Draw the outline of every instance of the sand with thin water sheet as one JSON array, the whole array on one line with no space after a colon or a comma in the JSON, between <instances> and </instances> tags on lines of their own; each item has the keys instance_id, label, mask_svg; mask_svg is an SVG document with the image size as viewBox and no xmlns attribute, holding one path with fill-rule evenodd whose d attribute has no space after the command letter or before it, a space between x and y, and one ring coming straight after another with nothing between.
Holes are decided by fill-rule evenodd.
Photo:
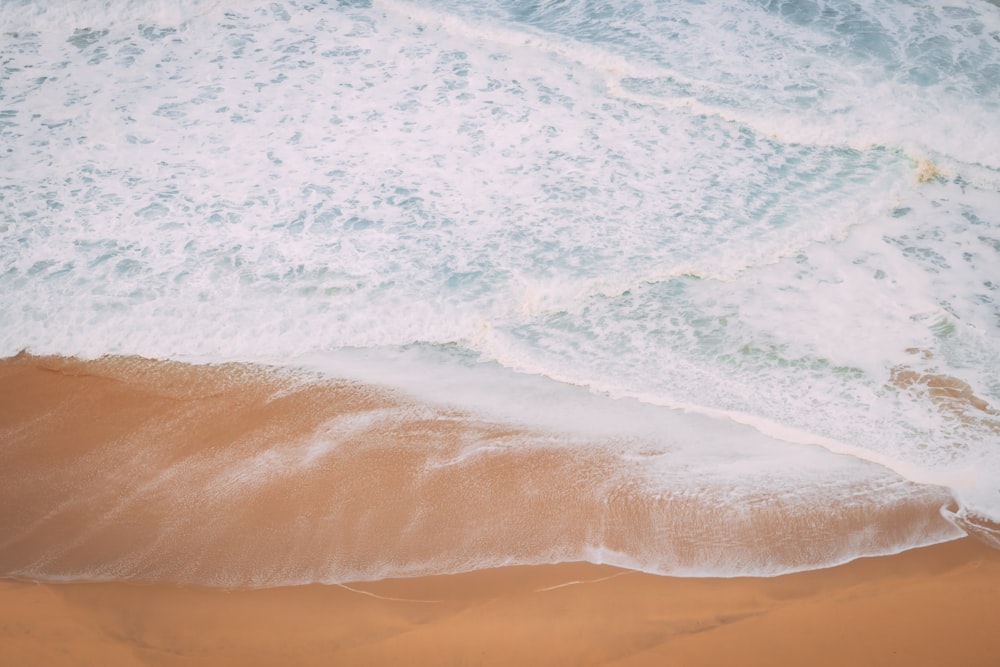
<instances>
[{"instance_id":1,"label":"sand with thin water sheet","mask_svg":"<svg viewBox=\"0 0 1000 667\"><path fill-rule=\"evenodd\" d=\"M552 497L570 498L579 482L609 464L599 456L563 456L558 447L529 447L526 454L509 446L518 430L410 405L390 392L348 383L312 382L235 365L205 368L130 359L87 361L21 356L0 362L0 576L0 665L534 664L705 665L995 665L1000 659L995 623L1000 616L1000 553L969 539L819 570L768 578L675 578L585 563L500 567L458 574L380 579L378 571L402 562L431 564L441 551L488 552L513 539L565 542L577 539L595 510L584 495L558 516L545 514ZM470 490L488 488L489 500L520 516L535 514L540 526L499 525L474 530L490 512ZM491 442L501 458L484 456L482 465L461 465L462 479L447 476L470 442ZM335 458L313 436L324 429L356 429L365 446L339 436ZM456 509L415 522L404 509L412 503ZM281 585L297 580L320 580L323 569L344 573L337 584ZM399 446L415 438L437 443L430 458ZM288 456L275 455L274 443L297 443ZM372 514L372 503L381 497L386 508ZM373 432L385 441L372 447Z\"/></svg>"}]
</instances>

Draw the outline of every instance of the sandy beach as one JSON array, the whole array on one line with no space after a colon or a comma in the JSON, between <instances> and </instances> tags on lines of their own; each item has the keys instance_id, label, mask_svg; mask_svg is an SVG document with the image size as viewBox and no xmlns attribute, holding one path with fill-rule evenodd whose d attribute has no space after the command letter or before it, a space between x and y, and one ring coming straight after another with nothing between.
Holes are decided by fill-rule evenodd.
<instances>
[{"instance_id":1,"label":"sandy beach","mask_svg":"<svg viewBox=\"0 0 1000 667\"><path fill-rule=\"evenodd\" d=\"M1000 552L966 539L825 569L765 578L685 578L654 575L589 563L496 567L456 574L418 576L422 567L461 572L461 562L435 561L436 554L500 554L509 542L546 553L547 545L583 540L597 510L580 479L596 483L608 469L600 454L566 456L558 446L515 447L527 436L517 429L411 405L389 392L342 382L317 382L234 364L209 368L121 357L89 362L22 355L0 362L0 610L0 665L534 664L697 665L995 665L1000 655L994 624L1000 616ZM632 524L650 519L625 502L619 529L603 533L613 546L627 547ZM313 435L354 425L357 441L339 439L334 456ZM328 571L343 573L341 583L286 585L296 581L323 581ZM379 577L400 563L413 563L406 578ZM402 510L416 502L427 508L418 522ZM399 445L412 440L435 444L429 452ZM487 520L498 502L512 519ZM902 508L898 519L910 521L919 508Z\"/></svg>"},{"instance_id":2,"label":"sandy beach","mask_svg":"<svg viewBox=\"0 0 1000 667\"><path fill-rule=\"evenodd\" d=\"M436 665L809 665L992 666L1000 656L995 624L1000 614L1000 553L967 539L893 556L860 560L840 567L773 578L693 579L663 577L585 564L506 568L456 575L334 586L315 585L254 590L230 590L122 583L56 584L4 581L0 585L0 665L378 665L401 664Z\"/></svg>"}]
</instances>

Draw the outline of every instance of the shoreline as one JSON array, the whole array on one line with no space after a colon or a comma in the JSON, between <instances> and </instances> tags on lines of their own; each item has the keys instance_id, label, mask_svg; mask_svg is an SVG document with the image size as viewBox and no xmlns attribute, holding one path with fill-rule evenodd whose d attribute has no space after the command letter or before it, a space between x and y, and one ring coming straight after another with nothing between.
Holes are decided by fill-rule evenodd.
<instances>
[{"instance_id":1,"label":"shoreline","mask_svg":"<svg viewBox=\"0 0 1000 667\"><path fill-rule=\"evenodd\" d=\"M704 579L667 577L584 563L510 567L459 574L337 585L311 585L244 590L117 582L48 584L0 579L0 665L44 665L114 664L121 665L415 664L548 665L772 665L776 664L940 666L988 667L1000 657L1000 640L993 626L1000 613L1000 552L968 538L889 556L865 558L832 568L765 578Z\"/></svg>"},{"instance_id":2,"label":"shoreline","mask_svg":"<svg viewBox=\"0 0 1000 667\"><path fill-rule=\"evenodd\" d=\"M23 354L0 361L0 574L39 580L130 580L247 587L424 576L512 565L587 561L676 576L770 576L831 566L865 555L879 555L954 539L962 534L939 513L952 498L944 488L912 483L882 467L826 452L819 457L788 445L766 442L767 455L709 443L704 450L687 446L697 431L632 442L535 429L413 399L385 388L238 363L204 366L129 357L84 360Z\"/></svg>"},{"instance_id":3,"label":"shoreline","mask_svg":"<svg viewBox=\"0 0 1000 667\"><path fill-rule=\"evenodd\" d=\"M772 577L676 577L588 563L567 545L598 544L616 554L665 547L682 564L731 552L779 561L809 549L828 556L864 549L857 539L892 538L943 522L937 492L897 481L899 504L837 503L783 524L768 511L781 503L773 496L745 496L750 505L686 504L649 494L635 468L625 468L612 449L415 403L384 389L340 381L318 382L240 363L209 367L123 357L89 361L20 355L0 363L0 665L268 665L273 664L698 665L995 665L1000 652L993 626L1000 613L1000 552L969 538ZM515 565L511 553L558 565ZM357 583L284 585L334 579Z\"/></svg>"}]
</instances>

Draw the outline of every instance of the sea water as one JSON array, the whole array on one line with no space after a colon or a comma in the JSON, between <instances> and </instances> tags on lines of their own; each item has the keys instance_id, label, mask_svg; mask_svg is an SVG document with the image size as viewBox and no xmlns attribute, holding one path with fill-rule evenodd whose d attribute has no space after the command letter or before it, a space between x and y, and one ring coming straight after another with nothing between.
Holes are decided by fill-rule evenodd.
<instances>
[{"instance_id":1,"label":"sea water","mask_svg":"<svg viewBox=\"0 0 1000 667\"><path fill-rule=\"evenodd\" d=\"M508 2L109 0L5 0L0 12L0 354L132 355L193 361L259 361L399 387L422 399L552 431L610 437L651 499L691 497L738 517L752 499L770 498L792 517L824 508L881 507L910 494L943 505L941 519L879 540L845 536L843 549L800 562L769 563L766 550L675 568L668 554L609 554L590 544L587 558L677 573L773 574L975 534L996 544L1000 504L1000 7L988 0L914 1ZM728 554L740 546L725 522L700 536Z\"/></svg>"}]
</instances>

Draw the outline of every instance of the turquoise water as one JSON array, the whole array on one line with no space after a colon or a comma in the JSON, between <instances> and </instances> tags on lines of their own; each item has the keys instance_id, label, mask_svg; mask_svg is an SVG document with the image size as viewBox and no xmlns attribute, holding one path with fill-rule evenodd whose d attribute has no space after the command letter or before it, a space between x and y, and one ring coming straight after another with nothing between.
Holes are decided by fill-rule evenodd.
<instances>
[{"instance_id":1,"label":"turquoise water","mask_svg":"<svg viewBox=\"0 0 1000 667\"><path fill-rule=\"evenodd\" d=\"M692 493L735 507L755 494L801 495L800 509L847 501L845 487L827 483L886 469L903 481L867 485L862 498L874 508L903 493L943 494L959 519L1000 521L1000 63L1000 8L983 0L958 0L946 7L920 2L180 2L17 2L0 9L0 355L21 351L92 356L114 353L199 361L242 360L301 366L401 387L429 400L460 405L503 419L619 436L630 442L668 442L677 454L648 462L648 482L658 495ZM829 562L953 538L962 531L944 520L830 556ZM949 377L966 389L965 400L935 397L927 376ZM712 565L714 573L757 572L761 558Z\"/></svg>"}]
</instances>

